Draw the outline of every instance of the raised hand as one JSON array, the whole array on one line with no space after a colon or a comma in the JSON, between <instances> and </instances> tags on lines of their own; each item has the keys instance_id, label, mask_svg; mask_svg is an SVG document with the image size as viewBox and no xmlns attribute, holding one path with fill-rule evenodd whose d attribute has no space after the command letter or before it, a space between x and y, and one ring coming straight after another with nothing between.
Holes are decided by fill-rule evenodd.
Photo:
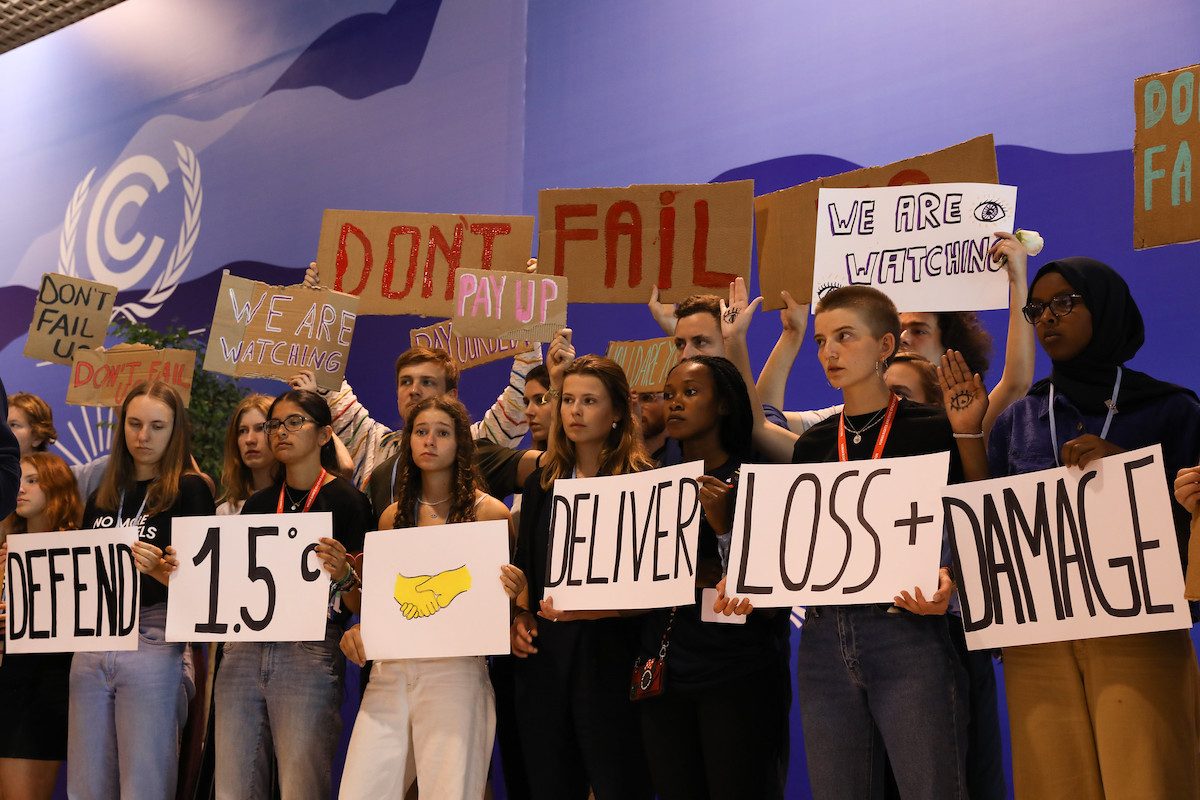
<instances>
[{"instance_id":1,"label":"raised hand","mask_svg":"<svg viewBox=\"0 0 1200 800\"><path fill-rule=\"evenodd\" d=\"M755 311L762 301L761 296L752 301L748 301L748 294L744 279L739 277L729 285L729 301L722 300L720 304L720 316L722 335L726 341L736 337L744 340L749 325Z\"/></svg>"},{"instance_id":2,"label":"raised hand","mask_svg":"<svg viewBox=\"0 0 1200 800\"><path fill-rule=\"evenodd\" d=\"M309 288L315 288L319 286L320 282L320 278L316 263L315 262L311 262L306 270L303 285Z\"/></svg>"},{"instance_id":3,"label":"raised hand","mask_svg":"<svg viewBox=\"0 0 1200 800\"><path fill-rule=\"evenodd\" d=\"M971 373L959 351L948 350L941 360L941 364L937 369L939 381L942 389L945 411L955 433L972 435L981 433L983 421L989 402L988 394L980 375Z\"/></svg>"},{"instance_id":4,"label":"raised hand","mask_svg":"<svg viewBox=\"0 0 1200 800\"><path fill-rule=\"evenodd\" d=\"M675 304L665 304L660 302L659 288L655 286L652 290L651 298L648 303L648 307L652 315L667 336L673 336L677 321L674 315L675 309Z\"/></svg>"},{"instance_id":5,"label":"raised hand","mask_svg":"<svg viewBox=\"0 0 1200 800\"><path fill-rule=\"evenodd\" d=\"M549 375L551 389L561 390L564 370L574 361L576 353L575 349L571 342L573 333L571 328L563 328L557 332L549 345L545 361Z\"/></svg>"},{"instance_id":6,"label":"raised hand","mask_svg":"<svg viewBox=\"0 0 1200 800\"><path fill-rule=\"evenodd\" d=\"M786 290L781 290L780 296L786 306L780 310L781 323L784 331L793 333L802 337L806 331L809 315L809 304L797 303Z\"/></svg>"}]
</instances>

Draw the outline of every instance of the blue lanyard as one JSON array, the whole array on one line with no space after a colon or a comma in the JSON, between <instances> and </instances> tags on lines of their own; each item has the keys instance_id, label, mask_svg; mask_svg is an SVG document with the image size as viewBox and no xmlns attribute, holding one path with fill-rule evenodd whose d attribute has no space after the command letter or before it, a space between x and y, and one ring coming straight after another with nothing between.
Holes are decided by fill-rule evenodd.
<instances>
[{"instance_id":1,"label":"blue lanyard","mask_svg":"<svg viewBox=\"0 0 1200 800\"><path fill-rule=\"evenodd\" d=\"M1116 403L1119 393L1123 371L1122 367L1118 366L1116 378L1111 398L1105 403L1108 408L1106 419L1099 435L1100 439L1106 439L1112 421L1117 409ZM1049 407L1050 429L1053 452L1056 466L1061 466L1060 457L1060 452L1057 435L1054 404L1055 390L1051 382L1049 392Z\"/></svg>"}]
</instances>

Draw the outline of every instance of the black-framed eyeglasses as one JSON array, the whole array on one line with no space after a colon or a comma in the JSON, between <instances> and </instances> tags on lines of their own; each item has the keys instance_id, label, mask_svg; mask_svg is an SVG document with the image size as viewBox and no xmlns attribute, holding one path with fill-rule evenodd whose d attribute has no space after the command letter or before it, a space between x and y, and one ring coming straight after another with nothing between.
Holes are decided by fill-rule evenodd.
<instances>
[{"instance_id":1,"label":"black-framed eyeglasses","mask_svg":"<svg viewBox=\"0 0 1200 800\"><path fill-rule=\"evenodd\" d=\"M294 433L300 431L306 423L316 421L312 419L299 414L292 414L282 420L275 418L271 418L264 423L263 427L268 435L272 435L276 434L280 427L285 427L287 431Z\"/></svg>"},{"instance_id":2,"label":"black-framed eyeglasses","mask_svg":"<svg viewBox=\"0 0 1200 800\"><path fill-rule=\"evenodd\" d=\"M1021 309L1026 320L1031 324L1036 324L1048 307L1054 317L1062 317L1068 315L1078 303L1084 299L1082 295L1076 293L1053 296L1050 301L1046 302L1031 300Z\"/></svg>"}]
</instances>

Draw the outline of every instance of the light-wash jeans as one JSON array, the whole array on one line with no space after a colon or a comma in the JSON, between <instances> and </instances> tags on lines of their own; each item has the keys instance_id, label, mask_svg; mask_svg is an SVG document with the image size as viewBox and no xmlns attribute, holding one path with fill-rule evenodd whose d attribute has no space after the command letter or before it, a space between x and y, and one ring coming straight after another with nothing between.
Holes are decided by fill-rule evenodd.
<instances>
[{"instance_id":1,"label":"light-wash jeans","mask_svg":"<svg viewBox=\"0 0 1200 800\"><path fill-rule=\"evenodd\" d=\"M166 604L141 608L138 647L137 651L76 653L71 666L68 747L68 796L74 800L165 800L175 797L181 732L187 718L187 707L195 690L185 644L164 642Z\"/></svg>"},{"instance_id":2,"label":"light-wash jeans","mask_svg":"<svg viewBox=\"0 0 1200 800\"><path fill-rule=\"evenodd\" d=\"M342 627L330 622L324 642L226 643L215 683L215 778L217 800L251 800L268 797L271 752L277 757L281 796L287 800L328 800L332 792L332 769L342 726L340 707L343 699L345 659L339 648Z\"/></svg>"}]
</instances>

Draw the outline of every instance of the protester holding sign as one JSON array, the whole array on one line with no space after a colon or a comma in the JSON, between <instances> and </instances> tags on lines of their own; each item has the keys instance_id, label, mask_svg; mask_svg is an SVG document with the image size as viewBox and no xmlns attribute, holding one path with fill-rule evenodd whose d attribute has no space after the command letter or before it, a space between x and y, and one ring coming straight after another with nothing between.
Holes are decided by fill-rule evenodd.
<instances>
[{"instance_id":1,"label":"protester holding sign","mask_svg":"<svg viewBox=\"0 0 1200 800\"><path fill-rule=\"evenodd\" d=\"M678 364L667 376L663 394L667 434L681 446L683 462L703 460L705 474L700 480L702 510L696 568L696 604L652 611L643 625L638 665L658 660L663 676L660 693L639 703L643 736L651 774L659 800L744 797L782 798L788 762L787 719L790 703L788 643L789 615L770 608L750 614L743 626L703 621L704 599L711 610L716 584L726 573L734 502L741 463L748 458L752 444L752 415L745 383L734 364L723 358L693 355ZM731 759L726 739L716 732L738 730L738 757Z\"/></svg>"},{"instance_id":2,"label":"protester holding sign","mask_svg":"<svg viewBox=\"0 0 1200 800\"><path fill-rule=\"evenodd\" d=\"M71 667L68 755L68 792L78 798L162 798L174 793L181 733L194 687L185 644L164 642L168 577L176 566L171 540L172 520L178 516L210 515L215 511L211 492L201 477L187 472L190 460L190 428L185 405L173 387L161 382L141 382L125 396L114 432L112 454L100 488L86 503L82 529L136 527L139 537L132 550L139 573L140 639L137 651L77 653Z\"/></svg>"},{"instance_id":3,"label":"protester holding sign","mask_svg":"<svg viewBox=\"0 0 1200 800\"><path fill-rule=\"evenodd\" d=\"M1200 679L1195 652L1186 629L1004 648L1005 680L1012 739L1015 794L1019 799L1061 796L1175 798L1200 796L1200 721L1197 717ZM1086 467L1097 458L1160 443L1167 474L1200 461L1200 403L1193 392L1123 367L1144 344L1144 321L1124 279L1108 265L1088 258L1065 258L1044 265L1035 276L1024 314L1053 365L1051 374L998 418L989 438L988 454L992 475L999 477L1064 466ZM1174 504L1175 531L1181 553L1185 553L1189 519L1184 508Z\"/></svg>"},{"instance_id":4,"label":"protester holding sign","mask_svg":"<svg viewBox=\"0 0 1200 800\"><path fill-rule=\"evenodd\" d=\"M479 656L375 660L348 750L340 799L402 797L415 778L424 797L473 800L484 796L496 722L493 692L484 658ZM490 520L511 520L505 504L482 491L473 456L474 443L466 410L457 400L436 396L423 401L410 413L402 436L396 501L382 514L381 527L408 528ZM458 581L449 574L429 590L412 592L413 601L426 594L435 610L447 605L474 580L492 580L485 575ZM359 626L352 627L342 639L342 651L362 666L366 660ZM518 568L507 565L499 576L512 599L526 583Z\"/></svg>"},{"instance_id":5,"label":"protester holding sign","mask_svg":"<svg viewBox=\"0 0 1200 800\"><path fill-rule=\"evenodd\" d=\"M7 654L0 664L0 706L4 715L4 725L0 727L0 798L48 798L52 796L62 760L67 756L68 698L71 654ZM82 505L72 472L60 457L42 452L35 452L21 457L21 480L16 511L4 521L4 535L77 529L82 516ZM0 636L4 631L6 619L5 604L0 603ZM0 548L0 563L7 563L7 545L6 541Z\"/></svg>"},{"instance_id":6,"label":"protester holding sign","mask_svg":"<svg viewBox=\"0 0 1200 800\"><path fill-rule=\"evenodd\" d=\"M641 443L629 406L630 390L620 366L606 358L590 355L574 360L565 370L558 410L551 432L549 461L526 481L517 553L514 562L528 576L529 588L521 597L511 632L514 653L520 657L516 677L517 714L532 795L537 800L569 800L587 798L590 784L597 800L634 800L653 796L635 710L629 701L630 669L636 650L639 623L616 612L565 612L556 610L544 592L555 479L625 474L653 467Z\"/></svg>"},{"instance_id":7,"label":"protester holding sign","mask_svg":"<svg viewBox=\"0 0 1200 800\"><path fill-rule=\"evenodd\" d=\"M373 524L369 500L348 481L330 473L337 467L329 407L315 391L291 390L277 397L270 407L265 427L274 457L284 468L274 484L252 495L242 507L242 515L320 512L332 512L333 536L320 538L316 553L332 580L324 641L316 642L227 642L215 685L216 753L216 792L218 798L268 798L271 749L278 762L280 791L284 797L328 800L332 790L332 769L342 723L339 711L344 691L344 660L338 644L351 611L343 603L343 593L352 590L358 581L349 554L362 552L364 534Z\"/></svg>"},{"instance_id":8,"label":"protester holding sign","mask_svg":"<svg viewBox=\"0 0 1200 800\"><path fill-rule=\"evenodd\" d=\"M941 567L938 590L927 600L919 590L899 592L893 605L832 605L808 607L798 655L798 690L813 795L828 798L882 797L886 754L890 758L901 797L966 798L966 673L952 648L946 615L952 587L948 567ZM767 422L758 409L756 392L751 388L756 447L775 460L802 463L846 461L950 452L950 481L987 476L980 428L987 401L980 377L968 374L960 356L943 358L943 391L954 398L951 423L941 410L900 400L888 388L882 376L896 350L900 331L899 317L890 299L870 287L851 286L829 292L817 306L814 323L818 355L829 383L843 392L843 413L817 424L801 437ZM716 607L726 613L752 611L750 600L726 597L724 582ZM730 347L744 348L747 321L741 318Z\"/></svg>"}]
</instances>

